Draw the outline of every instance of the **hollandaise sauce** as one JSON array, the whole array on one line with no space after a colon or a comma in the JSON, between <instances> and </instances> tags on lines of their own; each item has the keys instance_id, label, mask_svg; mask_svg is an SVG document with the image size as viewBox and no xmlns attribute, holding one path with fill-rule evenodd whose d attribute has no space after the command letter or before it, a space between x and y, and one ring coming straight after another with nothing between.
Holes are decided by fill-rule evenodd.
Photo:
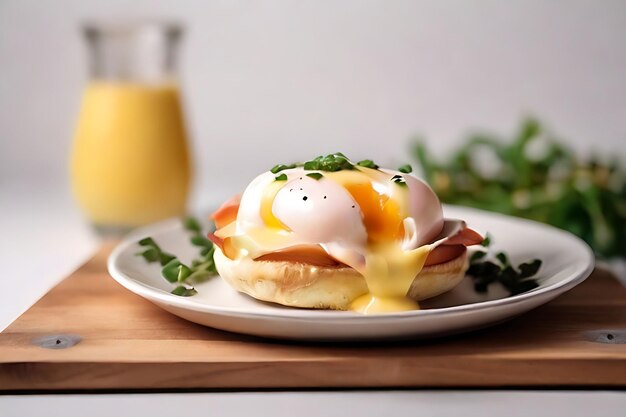
<instances>
[{"instance_id":1,"label":"hollandaise sauce","mask_svg":"<svg viewBox=\"0 0 626 417\"><path fill-rule=\"evenodd\" d=\"M418 303L406 296L410 286L423 267L431 248L427 245L411 250L403 250L402 245L404 235L403 220L408 214L408 189L405 182L391 182L388 175L381 175L381 171L361 168L358 174L345 170L339 175L329 175L330 179L337 181L348 191L359 205L368 237L364 253L364 264L351 265L364 276L369 292L354 300L349 309L365 314L369 314L413 310L419 309Z\"/></svg>"},{"instance_id":2,"label":"hollandaise sauce","mask_svg":"<svg viewBox=\"0 0 626 417\"><path fill-rule=\"evenodd\" d=\"M366 314L402 311L419 309L418 303L405 295L409 289L416 276L421 270L430 251L429 247L425 246L409 251L402 250L400 246L393 243L375 244L367 249L365 265L361 272L367 284L369 292L353 301L350 306L351 310Z\"/></svg>"},{"instance_id":3,"label":"hollandaise sauce","mask_svg":"<svg viewBox=\"0 0 626 417\"><path fill-rule=\"evenodd\" d=\"M190 167L186 136L177 86L168 84L154 85L116 81L93 81L85 90L71 158L71 175L74 194L82 208L93 223L100 226L133 227L165 218L184 214L190 182Z\"/></svg>"}]
</instances>

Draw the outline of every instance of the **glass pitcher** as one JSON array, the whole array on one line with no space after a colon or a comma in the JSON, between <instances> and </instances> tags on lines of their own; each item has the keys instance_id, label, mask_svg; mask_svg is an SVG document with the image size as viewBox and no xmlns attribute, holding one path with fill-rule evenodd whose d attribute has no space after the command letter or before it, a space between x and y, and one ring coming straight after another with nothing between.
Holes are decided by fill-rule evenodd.
<instances>
[{"instance_id":1,"label":"glass pitcher","mask_svg":"<svg viewBox=\"0 0 626 417\"><path fill-rule=\"evenodd\" d=\"M85 26L84 34L87 41L90 77L84 93L72 151L70 172L73 192L80 206L97 230L104 234L119 234L137 226L185 213L191 173L185 126L176 78L176 61L181 28L175 24L149 23L130 25L112 25L93 23Z\"/></svg>"}]
</instances>

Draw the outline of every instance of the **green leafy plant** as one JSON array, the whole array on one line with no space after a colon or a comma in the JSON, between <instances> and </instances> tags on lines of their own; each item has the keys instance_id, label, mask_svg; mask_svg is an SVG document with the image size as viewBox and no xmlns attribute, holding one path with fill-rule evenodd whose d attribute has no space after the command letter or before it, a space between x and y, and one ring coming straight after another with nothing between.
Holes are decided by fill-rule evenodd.
<instances>
[{"instance_id":1,"label":"green leafy plant","mask_svg":"<svg viewBox=\"0 0 626 417\"><path fill-rule=\"evenodd\" d=\"M511 142L492 135L475 135L470 137L445 160L438 160L430 153L423 142L416 143L413 154L420 164L425 177L443 202L469 206L531 219L547 223L569 231L584 239L600 257L626 257L626 172L615 156L610 162L603 162L597 157L581 160L532 118L522 123L518 133Z\"/></svg>"}]
</instances>

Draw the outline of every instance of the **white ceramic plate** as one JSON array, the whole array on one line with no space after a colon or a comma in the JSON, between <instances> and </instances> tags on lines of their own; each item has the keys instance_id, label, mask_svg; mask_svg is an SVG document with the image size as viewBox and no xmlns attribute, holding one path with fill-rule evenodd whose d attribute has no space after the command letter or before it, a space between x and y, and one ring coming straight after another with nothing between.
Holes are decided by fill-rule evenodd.
<instances>
[{"instance_id":1,"label":"white ceramic plate","mask_svg":"<svg viewBox=\"0 0 626 417\"><path fill-rule=\"evenodd\" d=\"M586 244L571 234L539 223L467 208L449 206L444 209L446 217L464 219L472 228L482 232L488 231L492 237L492 247L498 250L506 250L514 264L534 258L542 258L543 264L538 275L540 286L532 291L515 296L509 296L503 288L492 285L487 294L476 294L469 276L453 291L421 303L423 310L416 311L365 316L351 312L298 309L261 302L234 290L218 277L196 286L198 294L191 297L180 297L169 293L174 287L161 277L159 264L147 264L143 258L133 255L140 249L136 242L143 237L152 236L163 249L175 254L184 262L190 261L198 252L189 243L189 234L183 229L179 219L173 219L143 228L134 232L115 248L108 261L108 270L115 280L127 289L178 316L196 323L224 330L272 338L327 341L384 340L407 338L426 338L465 332L505 321L541 305L579 284L591 273L594 263L593 253Z\"/></svg>"}]
</instances>

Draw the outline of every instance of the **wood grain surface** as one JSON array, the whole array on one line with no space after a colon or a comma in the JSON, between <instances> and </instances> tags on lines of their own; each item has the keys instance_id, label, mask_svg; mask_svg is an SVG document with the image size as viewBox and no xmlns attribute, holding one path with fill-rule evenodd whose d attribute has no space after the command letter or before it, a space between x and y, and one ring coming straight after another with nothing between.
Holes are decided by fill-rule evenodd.
<instances>
[{"instance_id":1,"label":"wood grain surface","mask_svg":"<svg viewBox=\"0 0 626 417\"><path fill-rule=\"evenodd\" d=\"M387 344L308 344L271 341L224 332L187 322L158 308L124 289L108 276L104 263L111 247L104 246L97 255L47 294L0 335L0 391L36 390L102 390L307 388L400 387L626 387L626 344L620 344L620 332L626 331L626 289L608 274L596 271L586 282L550 303L518 318L487 330L440 340L400 342ZM33 341L49 335L54 342L57 335L78 335L82 341L63 350L42 348ZM599 331L598 338L610 343L597 343L585 335L590 331Z\"/></svg>"}]
</instances>

